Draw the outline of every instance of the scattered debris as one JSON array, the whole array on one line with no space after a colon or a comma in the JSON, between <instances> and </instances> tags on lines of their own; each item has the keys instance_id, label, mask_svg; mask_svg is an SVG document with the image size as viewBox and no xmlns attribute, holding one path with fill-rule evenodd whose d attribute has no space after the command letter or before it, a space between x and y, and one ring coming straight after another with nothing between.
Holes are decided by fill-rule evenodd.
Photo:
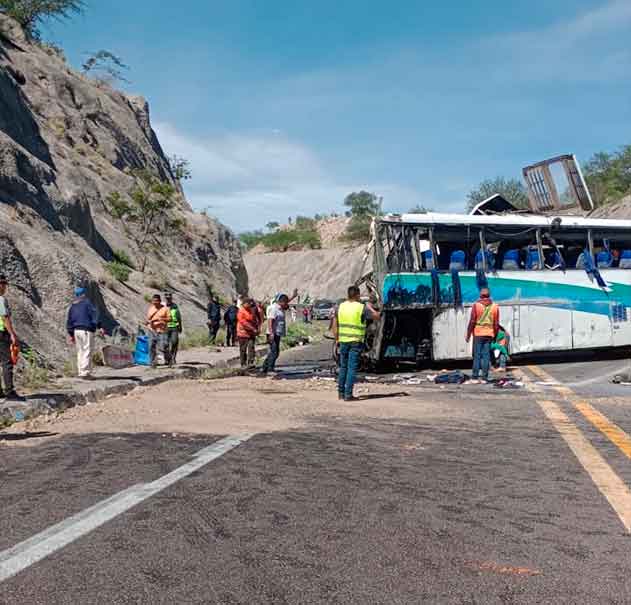
<instances>
[{"instance_id":1,"label":"scattered debris","mask_svg":"<svg viewBox=\"0 0 631 605\"><path fill-rule=\"evenodd\" d=\"M469 377L463 373L457 370L451 371L442 372L434 377L434 384L461 384L470 379Z\"/></svg>"},{"instance_id":2,"label":"scattered debris","mask_svg":"<svg viewBox=\"0 0 631 605\"><path fill-rule=\"evenodd\" d=\"M515 379L511 376L507 376L503 378L498 380L494 384L495 388L510 389L517 389L523 387L524 383Z\"/></svg>"},{"instance_id":3,"label":"scattered debris","mask_svg":"<svg viewBox=\"0 0 631 605\"><path fill-rule=\"evenodd\" d=\"M612 382L615 384L627 385L631 385L631 371L625 373L613 375Z\"/></svg>"},{"instance_id":4,"label":"scattered debris","mask_svg":"<svg viewBox=\"0 0 631 605\"><path fill-rule=\"evenodd\" d=\"M543 574L542 570L531 568L518 566L504 565L491 561L467 561L466 566L482 571L488 571L500 574L507 575L530 576L535 576Z\"/></svg>"}]
</instances>

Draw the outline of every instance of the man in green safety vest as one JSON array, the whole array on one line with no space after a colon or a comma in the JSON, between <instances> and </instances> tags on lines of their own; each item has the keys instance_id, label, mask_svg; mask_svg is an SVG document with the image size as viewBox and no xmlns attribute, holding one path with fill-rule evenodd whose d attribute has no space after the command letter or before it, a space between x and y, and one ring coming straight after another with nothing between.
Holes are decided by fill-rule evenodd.
<instances>
[{"instance_id":1,"label":"man in green safety vest","mask_svg":"<svg viewBox=\"0 0 631 605\"><path fill-rule=\"evenodd\" d=\"M170 367L175 366L179 345L179 336L182 331L182 320L179 306L173 302L173 298L172 293L168 292L165 295L166 305L169 310L169 319L167 325L167 334L166 361Z\"/></svg>"},{"instance_id":2,"label":"man in green safety vest","mask_svg":"<svg viewBox=\"0 0 631 605\"><path fill-rule=\"evenodd\" d=\"M366 332L366 324L369 319L376 320L380 319L380 313L373 308L369 303L365 304L360 302L360 289L356 286L350 286L348 290L348 300L341 304L334 319L333 330L339 345L339 355L338 398L347 401L354 401L358 400L353 396L353 389L362 350L363 350Z\"/></svg>"}]
</instances>

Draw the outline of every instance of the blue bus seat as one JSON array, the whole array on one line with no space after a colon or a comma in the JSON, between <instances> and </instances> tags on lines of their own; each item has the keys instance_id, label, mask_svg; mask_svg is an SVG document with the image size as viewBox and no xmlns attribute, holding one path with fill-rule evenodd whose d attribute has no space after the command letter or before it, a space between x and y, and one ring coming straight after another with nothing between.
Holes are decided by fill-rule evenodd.
<instances>
[{"instance_id":1,"label":"blue bus seat","mask_svg":"<svg viewBox=\"0 0 631 605\"><path fill-rule=\"evenodd\" d=\"M540 255L538 250L534 249L529 249L528 252L526 262L526 270L537 270L542 268L541 263Z\"/></svg>"},{"instance_id":2,"label":"blue bus seat","mask_svg":"<svg viewBox=\"0 0 631 605\"><path fill-rule=\"evenodd\" d=\"M631 250L622 250L620 257L619 268L624 269L631 269Z\"/></svg>"},{"instance_id":3,"label":"blue bus seat","mask_svg":"<svg viewBox=\"0 0 631 605\"><path fill-rule=\"evenodd\" d=\"M612 266L613 262L613 255L607 250L603 250L598 252L596 256L596 263L598 268L608 268Z\"/></svg>"},{"instance_id":4,"label":"blue bus seat","mask_svg":"<svg viewBox=\"0 0 631 605\"><path fill-rule=\"evenodd\" d=\"M465 262L466 256L464 250L456 250L451 254L450 261L449 270L465 271Z\"/></svg>"},{"instance_id":5,"label":"blue bus seat","mask_svg":"<svg viewBox=\"0 0 631 605\"><path fill-rule=\"evenodd\" d=\"M507 270L520 270L519 255L519 250L515 249L511 249L506 251L503 258L502 265L502 269Z\"/></svg>"},{"instance_id":6,"label":"blue bus seat","mask_svg":"<svg viewBox=\"0 0 631 605\"><path fill-rule=\"evenodd\" d=\"M486 255L486 267L488 271L495 271L495 256L492 252L487 250L484 254ZM476 254L474 263L474 267L476 271L483 269L483 251L479 250Z\"/></svg>"},{"instance_id":7,"label":"blue bus seat","mask_svg":"<svg viewBox=\"0 0 631 605\"><path fill-rule=\"evenodd\" d=\"M433 254L431 250L428 250L422 253L422 255L424 260L425 268L426 270L430 270L434 269L434 261Z\"/></svg>"}]
</instances>

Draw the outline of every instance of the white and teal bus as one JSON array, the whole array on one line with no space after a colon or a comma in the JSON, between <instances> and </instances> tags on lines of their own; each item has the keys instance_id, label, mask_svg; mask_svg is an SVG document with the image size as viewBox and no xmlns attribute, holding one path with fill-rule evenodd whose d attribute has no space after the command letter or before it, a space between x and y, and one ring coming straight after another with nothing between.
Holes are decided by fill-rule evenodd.
<instances>
[{"instance_id":1,"label":"white and teal bus","mask_svg":"<svg viewBox=\"0 0 631 605\"><path fill-rule=\"evenodd\" d=\"M472 348L464 342L471 306L477 300L481 286L489 286L493 300L500 305L500 323L511 333L511 354L631 346L631 221L517 213L470 215L426 213L379 217L373 224L373 270L365 281L383 309L382 319L371 326L367 341L367 358L373 367L391 361L459 360L470 357Z\"/></svg>"}]
</instances>

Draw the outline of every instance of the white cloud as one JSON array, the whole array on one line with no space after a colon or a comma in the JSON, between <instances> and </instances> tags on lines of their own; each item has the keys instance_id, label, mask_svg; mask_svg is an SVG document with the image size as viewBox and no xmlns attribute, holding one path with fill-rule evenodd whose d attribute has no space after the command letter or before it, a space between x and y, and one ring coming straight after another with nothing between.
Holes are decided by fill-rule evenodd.
<instances>
[{"instance_id":1,"label":"white cloud","mask_svg":"<svg viewBox=\"0 0 631 605\"><path fill-rule=\"evenodd\" d=\"M481 48L500 57L499 67L504 70L508 64L512 68L507 74L510 78L540 81L550 79L561 81L604 81L620 76L626 77L631 66L631 53L628 42L631 31L631 0L611 0L594 9L570 17L541 29L492 36L482 42Z\"/></svg>"},{"instance_id":2,"label":"white cloud","mask_svg":"<svg viewBox=\"0 0 631 605\"><path fill-rule=\"evenodd\" d=\"M291 216L341 211L344 197L352 190L367 189L383 196L386 209L406 210L418 203L428 203L419 199L418 192L408 187L386 183L359 183L335 178L325 170L316 154L306 146L292 141L275 131L265 134L233 134L206 139L191 137L180 132L171 124L157 122L154 126L161 144L168 154L175 154L189 160L193 178L185 183L188 200L198 211L207 207L209 212L237 231L260 228L272 220L285 221Z\"/></svg>"}]
</instances>

